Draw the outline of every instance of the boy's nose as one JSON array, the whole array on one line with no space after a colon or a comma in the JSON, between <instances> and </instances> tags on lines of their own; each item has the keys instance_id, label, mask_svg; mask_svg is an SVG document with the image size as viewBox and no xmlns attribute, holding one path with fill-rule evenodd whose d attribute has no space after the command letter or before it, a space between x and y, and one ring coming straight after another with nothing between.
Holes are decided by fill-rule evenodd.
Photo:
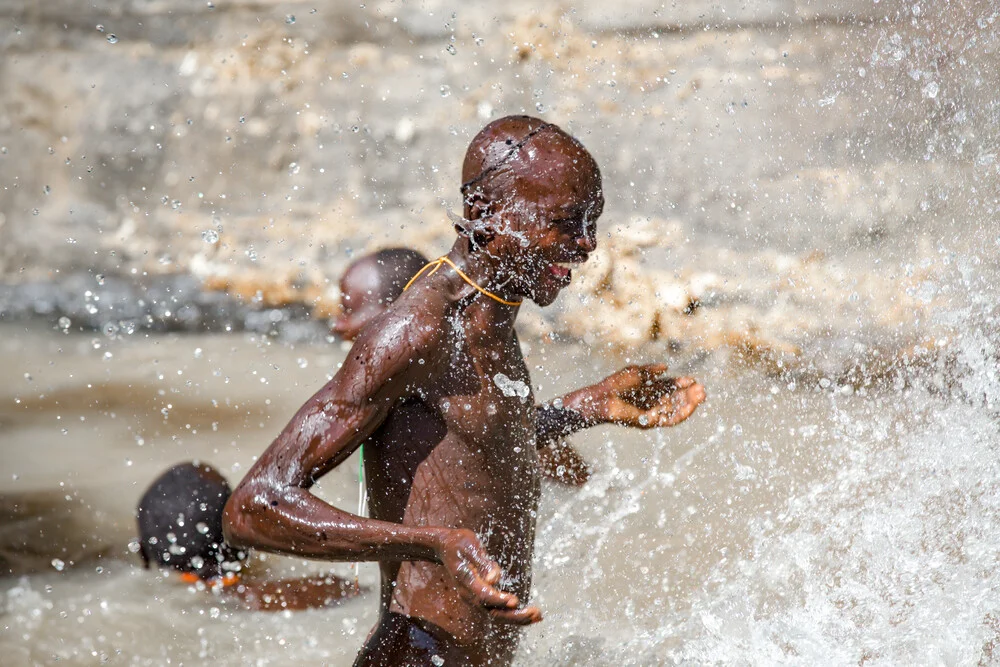
<instances>
[{"instance_id":1,"label":"boy's nose","mask_svg":"<svg viewBox=\"0 0 1000 667\"><path fill-rule=\"evenodd\" d=\"M593 252L596 248L596 230L595 226L589 226L589 229L585 229L583 234L577 238L576 242L578 247L582 250L588 253Z\"/></svg>"}]
</instances>

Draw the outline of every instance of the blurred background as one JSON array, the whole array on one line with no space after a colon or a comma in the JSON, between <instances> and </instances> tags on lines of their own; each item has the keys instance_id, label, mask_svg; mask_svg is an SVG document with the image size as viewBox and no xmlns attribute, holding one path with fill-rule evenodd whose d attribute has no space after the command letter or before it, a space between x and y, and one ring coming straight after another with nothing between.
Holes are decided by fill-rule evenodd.
<instances>
[{"instance_id":1,"label":"blurred background","mask_svg":"<svg viewBox=\"0 0 1000 667\"><path fill-rule=\"evenodd\" d=\"M607 203L599 225L601 246L553 308L526 307L520 325L539 400L600 377L623 363L664 359L705 381L712 399L692 421L664 435L601 430L578 438L597 475L580 492L548 486L540 520L538 593L548 621L528 633L520 664L879 663L990 664L995 640L1000 491L996 483L997 277L1000 266L1000 8L990 0L758 0L574 2L172 0L0 0L0 521L0 647L17 663L160 664L165 657L230 664L349 663L374 617L374 596L299 620L234 612L138 570L129 551L134 501L157 472L180 459L205 457L236 481L300 404L334 372L345 348L327 335L340 273L353 257L385 246L408 245L434 258L450 247L464 147L484 123L522 112L557 123L583 141L603 170ZM343 467L323 481L328 499L354 506L357 480ZM165 618L170 622L139 642L129 635ZM278 570L314 567L270 559Z\"/></svg>"}]
</instances>

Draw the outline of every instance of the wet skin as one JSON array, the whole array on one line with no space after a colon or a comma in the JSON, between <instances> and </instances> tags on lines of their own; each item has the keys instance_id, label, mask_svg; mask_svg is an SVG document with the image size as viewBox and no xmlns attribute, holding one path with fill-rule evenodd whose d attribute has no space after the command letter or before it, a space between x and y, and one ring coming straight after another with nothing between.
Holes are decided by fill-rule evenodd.
<instances>
[{"instance_id":1,"label":"wet skin","mask_svg":"<svg viewBox=\"0 0 1000 667\"><path fill-rule=\"evenodd\" d=\"M447 632L467 664L510 664L517 642L517 626L541 621L541 610L528 604L539 482L534 397L505 396L493 380L499 372L530 387L530 378L513 328L518 309L487 298L446 268L419 280L382 315L362 331L339 372L302 407L233 493L225 512L226 539L235 545L330 560L378 560L381 568L383 621L386 610L421 619ZM596 246L596 219L603 206L599 171L582 146L560 134L547 133L534 139L529 163L511 165L515 177L503 198L469 198L465 216L472 224L447 255L472 280L506 300L531 299L543 306L552 302L572 276L556 262L581 262ZM689 378L679 378L665 389L654 380L663 367L628 368L597 384L597 394L583 389L564 398L565 430L609 422L649 427L671 425L685 420L705 397L703 388ZM371 518L358 517L327 504L308 491L317 480L348 457L364 441ZM649 398L646 411L636 405L639 394Z\"/></svg>"},{"instance_id":2,"label":"wet skin","mask_svg":"<svg viewBox=\"0 0 1000 667\"><path fill-rule=\"evenodd\" d=\"M364 327L387 309L390 302L402 294L402 284L394 291L391 284L399 267L393 265L390 269L378 263L374 255L369 255L352 262L340 278L341 312L332 325L332 332L347 341L354 341ZM590 478L591 470L586 460L563 438L583 426L576 417L565 410L550 406L536 406L537 446L541 475L565 484L576 486L582 485ZM591 401L600 401L602 397L592 396ZM588 388L594 393L596 388Z\"/></svg>"}]
</instances>

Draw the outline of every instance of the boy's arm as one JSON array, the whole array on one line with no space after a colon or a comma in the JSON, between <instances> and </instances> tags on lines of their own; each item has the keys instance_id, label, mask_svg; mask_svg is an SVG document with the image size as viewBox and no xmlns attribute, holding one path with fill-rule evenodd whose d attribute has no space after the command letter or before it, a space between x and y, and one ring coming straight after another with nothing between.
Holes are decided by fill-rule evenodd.
<instances>
[{"instance_id":1,"label":"boy's arm","mask_svg":"<svg viewBox=\"0 0 1000 667\"><path fill-rule=\"evenodd\" d=\"M650 428L676 425L690 416L705 397L705 389L691 378L661 378L668 368L664 363L642 366L629 366L593 385L571 392L557 402L536 406L536 443L541 447L584 428L609 423L640 428Z\"/></svg>"},{"instance_id":2,"label":"boy's arm","mask_svg":"<svg viewBox=\"0 0 1000 667\"><path fill-rule=\"evenodd\" d=\"M420 366L409 362L437 346L440 327L421 326L423 317L402 315L378 331L370 331L359 339L335 377L306 402L236 488L224 510L224 532L227 541L236 546L328 560L424 560L442 564L473 599L490 608L516 608L517 598L494 587L502 572L470 530L435 527L415 527L360 517L327 504L309 491L313 483L348 457L381 424L394 402L410 391Z\"/></svg>"}]
</instances>

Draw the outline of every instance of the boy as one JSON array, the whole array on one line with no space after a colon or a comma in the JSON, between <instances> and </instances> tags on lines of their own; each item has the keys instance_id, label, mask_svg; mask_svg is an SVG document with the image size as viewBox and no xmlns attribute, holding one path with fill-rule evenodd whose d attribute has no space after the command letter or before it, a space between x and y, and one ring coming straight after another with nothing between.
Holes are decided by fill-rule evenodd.
<instances>
[{"instance_id":1,"label":"boy","mask_svg":"<svg viewBox=\"0 0 1000 667\"><path fill-rule=\"evenodd\" d=\"M580 143L554 125L522 115L493 121L472 140L463 165L464 220L456 226L459 236L449 253L421 272L398 300L362 331L338 373L303 406L246 475L226 505L224 527L229 543L326 560L376 560L381 568L381 614L355 665L510 665L521 626L542 620L539 608L521 605L529 597L539 483L536 443L539 411L552 411L547 423L562 434L591 424L614 423L640 427L670 426L685 420L706 397L703 388L692 379L660 380L664 365L627 369L604 380L615 391L569 393L556 404L536 409L513 325L523 298L548 306L571 280L571 264L582 263L596 246L596 222L604 203L598 166ZM324 502L309 491L314 482L348 457L363 441L371 518L358 517Z\"/></svg>"}]
</instances>

